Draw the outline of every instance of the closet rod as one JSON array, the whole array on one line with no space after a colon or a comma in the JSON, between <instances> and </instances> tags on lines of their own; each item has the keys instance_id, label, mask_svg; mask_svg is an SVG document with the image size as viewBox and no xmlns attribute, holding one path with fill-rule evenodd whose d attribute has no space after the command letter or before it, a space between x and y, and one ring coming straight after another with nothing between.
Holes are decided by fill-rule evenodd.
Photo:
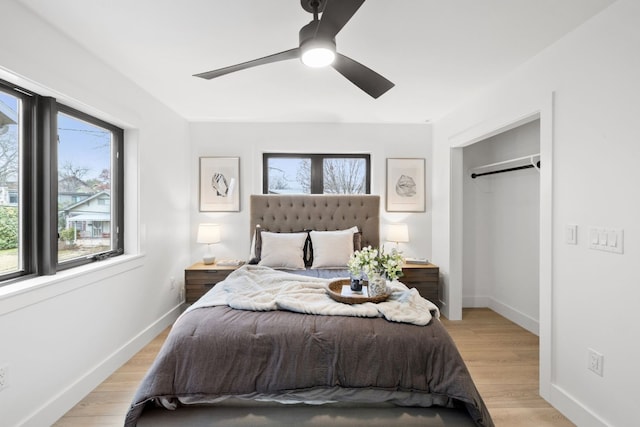
<instances>
[{"instance_id":1,"label":"closet rod","mask_svg":"<svg viewBox=\"0 0 640 427\"><path fill-rule=\"evenodd\" d=\"M538 161L535 165L531 164L515 167L497 170L488 172L480 173L472 173L470 177L474 179L481 176L496 174L501 173L508 172L537 167L539 170L540 166L540 161Z\"/></svg>"}]
</instances>

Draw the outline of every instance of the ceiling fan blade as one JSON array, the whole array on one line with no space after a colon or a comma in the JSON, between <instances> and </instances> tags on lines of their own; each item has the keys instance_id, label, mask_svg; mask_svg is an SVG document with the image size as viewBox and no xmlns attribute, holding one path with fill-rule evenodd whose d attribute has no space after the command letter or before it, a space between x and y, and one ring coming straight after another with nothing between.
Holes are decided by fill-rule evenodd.
<instances>
[{"instance_id":1,"label":"ceiling fan blade","mask_svg":"<svg viewBox=\"0 0 640 427\"><path fill-rule=\"evenodd\" d=\"M365 0L327 0L316 32L316 37L320 38L333 39L356 12Z\"/></svg>"},{"instance_id":2,"label":"ceiling fan blade","mask_svg":"<svg viewBox=\"0 0 640 427\"><path fill-rule=\"evenodd\" d=\"M234 65L219 69L201 73L193 75L196 77L200 77L206 79L212 79L223 75L253 67L267 64L275 62L293 59L300 57L300 48L295 48L271 55Z\"/></svg>"},{"instance_id":3,"label":"ceiling fan blade","mask_svg":"<svg viewBox=\"0 0 640 427\"><path fill-rule=\"evenodd\" d=\"M371 96L376 99L396 85L384 77L365 66L350 58L341 54L337 53L332 66L337 71L354 84Z\"/></svg>"}]
</instances>

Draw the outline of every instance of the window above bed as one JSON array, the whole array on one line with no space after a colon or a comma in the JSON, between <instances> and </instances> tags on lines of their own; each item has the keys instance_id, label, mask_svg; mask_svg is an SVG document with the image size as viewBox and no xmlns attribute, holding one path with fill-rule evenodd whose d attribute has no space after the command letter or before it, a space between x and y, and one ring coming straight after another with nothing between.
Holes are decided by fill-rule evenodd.
<instances>
[{"instance_id":1,"label":"window above bed","mask_svg":"<svg viewBox=\"0 0 640 427\"><path fill-rule=\"evenodd\" d=\"M370 154L319 154L263 153L263 194L370 194Z\"/></svg>"}]
</instances>

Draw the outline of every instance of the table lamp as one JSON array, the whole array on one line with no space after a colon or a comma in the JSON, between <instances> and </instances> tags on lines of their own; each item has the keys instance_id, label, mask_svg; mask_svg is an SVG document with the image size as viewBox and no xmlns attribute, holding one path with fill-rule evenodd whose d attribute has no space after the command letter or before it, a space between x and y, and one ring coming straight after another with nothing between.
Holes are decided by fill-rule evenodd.
<instances>
[{"instance_id":1,"label":"table lamp","mask_svg":"<svg viewBox=\"0 0 640 427\"><path fill-rule=\"evenodd\" d=\"M215 261L215 257L211 251L211 244L218 243L221 241L220 234L220 225L218 224L203 223L199 225L197 236L197 243L203 243L207 244L207 249L204 255L203 260L204 264L213 264Z\"/></svg>"},{"instance_id":2,"label":"table lamp","mask_svg":"<svg viewBox=\"0 0 640 427\"><path fill-rule=\"evenodd\" d=\"M397 223L395 224L389 224L387 230L387 241L394 242L396 243L396 250L400 242L404 243L409 242L408 225L404 223Z\"/></svg>"}]
</instances>

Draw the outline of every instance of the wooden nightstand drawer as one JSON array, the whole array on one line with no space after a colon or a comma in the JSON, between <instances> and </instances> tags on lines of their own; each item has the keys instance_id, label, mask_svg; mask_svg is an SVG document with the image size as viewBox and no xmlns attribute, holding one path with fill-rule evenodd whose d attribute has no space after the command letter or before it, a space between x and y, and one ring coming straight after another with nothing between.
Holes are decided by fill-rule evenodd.
<instances>
[{"instance_id":1,"label":"wooden nightstand drawer","mask_svg":"<svg viewBox=\"0 0 640 427\"><path fill-rule=\"evenodd\" d=\"M194 271L186 270L185 273L189 278L189 282L193 284L214 284L225 279L231 271L227 270L204 270Z\"/></svg>"},{"instance_id":2,"label":"wooden nightstand drawer","mask_svg":"<svg viewBox=\"0 0 640 427\"><path fill-rule=\"evenodd\" d=\"M439 297L438 293L439 289L439 267L432 264L406 264L403 267L403 275L399 280L410 288L416 288L422 297L427 299L439 306Z\"/></svg>"},{"instance_id":3,"label":"wooden nightstand drawer","mask_svg":"<svg viewBox=\"0 0 640 427\"><path fill-rule=\"evenodd\" d=\"M190 304L196 301L212 288L216 284L224 280L228 275L240 266L229 266L205 265L201 262L193 265L185 269L185 277L186 303Z\"/></svg>"}]
</instances>

